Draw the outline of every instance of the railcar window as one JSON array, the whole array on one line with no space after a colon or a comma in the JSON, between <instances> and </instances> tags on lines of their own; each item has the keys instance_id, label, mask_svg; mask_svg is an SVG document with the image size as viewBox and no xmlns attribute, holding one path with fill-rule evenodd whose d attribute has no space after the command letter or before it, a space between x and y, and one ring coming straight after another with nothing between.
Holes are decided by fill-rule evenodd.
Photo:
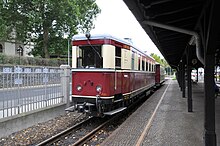
<instances>
[{"instance_id":1,"label":"railcar window","mask_svg":"<svg viewBox=\"0 0 220 146\"><path fill-rule=\"evenodd\" d=\"M138 70L142 69L141 68L140 63L141 59L140 61L141 58L139 54L138 57Z\"/></svg>"},{"instance_id":2,"label":"railcar window","mask_svg":"<svg viewBox=\"0 0 220 146\"><path fill-rule=\"evenodd\" d=\"M134 70L134 52L132 52L131 61L131 69Z\"/></svg>"},{"instance_id":3,"label":"railcar window","mask_svg":"<svg viewBox=\"0 0 220 146\"><path fill-rule=\"evenodd\" d=\"M145 63L143 59L142 61L142 71L146 70L145 69Z\"/></svg>"},{"instance_id":4,"label":"railcar window","mask_svg":"<svg viewBox=\"0 0 220 146\"><path fill-rule=\"evenodd\" d=\"M138 70L140 70L140 58L138 61Z\"/></svg>"},{"instance_id":5,"label":"railcar window","mask_svg":"<svg viewBox=\"0 0 220 146\"><path fill-rule=\"evenodd\" d=\"M151 67L152 67L150 62L149 65L149 71L151 71Z\"/></svg>"},{"instance_id":6,"label":"railcar window","mask_svg":"<svg viewBox=\"0 0 220 146\"><path fill-rule=\"evenodd\" d=\"M151 71L153 71L153 64L151 62Z\"/></svg>"},{"instance_id":7,"label":"railcar window","mask_svg":"<svg viewBox=\"0 0 220 146\"><path fill-rule=\"evenodd\" d=\"M146 62L146 71L148 71L148 62Z\"/></svg>"},{"instance_id":8,"label":"railcar window","mask_svg":"<svg viewBox=\"0 0 220 146\"><path fill-rule=\"evenodd\" d=\"M77 67L80 68L102 68L103 66L103 59L101 55L101 46L80 46L79 49L79 53L77 59Z\"/></svg>"},{"instance_id":9,"label":"railcar window","mask_svg":"<svg viewBox=\"0 0 220 146\"><path fill-rule=\"evenodd\" d=\"M115 67L117 68L121 68L121 48L119 47L115 47Z\"/></svg>"}]
</instances>

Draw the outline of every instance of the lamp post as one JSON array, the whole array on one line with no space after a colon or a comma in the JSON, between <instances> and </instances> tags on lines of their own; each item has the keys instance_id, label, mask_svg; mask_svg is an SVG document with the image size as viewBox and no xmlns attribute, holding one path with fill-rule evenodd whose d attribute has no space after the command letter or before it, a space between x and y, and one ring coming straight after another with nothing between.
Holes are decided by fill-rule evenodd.
<instances>
[{"instance_id":1,"label":"lamp post","mask_svg":"<svg viewBox=\"0 0 220 146\"><path fill-rule=\"evenodd\" d=\"M19 66L21 62L20 61L20 57L23 50L23 49L20 45L17 49L17 53L19 54Z\"/></svg>"},{"instance_id":2,"label":"lamp post","mask_svg":"<svg viewBox=\"0 0 220 146\"><path fill-rule=\"evenodd\" d=\"M68 44L68 64L70 67L70 51L69 47L70 43L69 42L69 38L67 38Z\"/></svg>"}]
</instances>

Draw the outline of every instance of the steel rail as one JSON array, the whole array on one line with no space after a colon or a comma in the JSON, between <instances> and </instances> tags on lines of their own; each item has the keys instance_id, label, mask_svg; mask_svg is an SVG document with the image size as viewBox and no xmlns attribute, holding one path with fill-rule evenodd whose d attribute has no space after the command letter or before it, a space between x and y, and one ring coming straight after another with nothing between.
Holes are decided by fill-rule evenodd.
<instances>
[{"instance_id":1,"label":"steel rail","mask_svg":"<svg viewBox=\"0 0 220 146\"><path fill-rule=\"evenodd\" d=\"M43 141L37 144L36 146L42 146L50 144L57 141L62 136L68 135L73 129L76 129L81 126L86 122L87 122L93 118L94 117L89 117L89 118L78 123L73 126L68 128L69 129L66 129L63 131ZM76 120L80 118L83 114L80 115L76 118Z\"/></svg>"},{"instance_id":2,"label":"steel rail","mask_svg":"<svg viewBox=\"0 0 220 146\"><path fill-rule=\"evenodd\" d=\"M95 134L105 126L113 121L115 121L115 119L119 118L122 114L123 113L125 112L122 112L122 113L116 115L112 118L106 121L99 126L97 127L89 133L83 137L81 138L72 145L75 146L81 146L87 142L94 136L95 136Z\"/></svg>"}]
</instances>

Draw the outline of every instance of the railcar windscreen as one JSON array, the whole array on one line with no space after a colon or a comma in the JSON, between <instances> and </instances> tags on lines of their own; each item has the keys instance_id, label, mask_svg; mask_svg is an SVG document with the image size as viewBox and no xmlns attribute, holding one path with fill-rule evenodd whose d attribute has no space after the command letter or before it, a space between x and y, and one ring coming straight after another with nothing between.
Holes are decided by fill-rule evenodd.
<instances>
[{"instance_id":1,"label":"railcar windscreen","mask_svg":"<svg viewBox=\"0 0 220 146\"><path fill-rule=\"evenodd\" d=\"M77 67L80 68L102 68L103 66L103 59L101 55L102 54L101 51L101 45L97 46L79 46L79 53L77 59Z\"/></svg>"}]
</instances>

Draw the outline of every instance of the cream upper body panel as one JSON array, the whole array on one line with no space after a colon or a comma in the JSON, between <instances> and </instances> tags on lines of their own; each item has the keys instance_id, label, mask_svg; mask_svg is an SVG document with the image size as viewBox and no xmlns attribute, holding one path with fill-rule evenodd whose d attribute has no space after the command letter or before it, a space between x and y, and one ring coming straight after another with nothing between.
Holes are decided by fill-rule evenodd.
<instances>
[{"instance_id":1,"label":"cream upper body panel","mask_svg":"<svg viewBox=\"0 0 220 146\"><path fill-rule=\"evenodd\" d=\"M72 46L72 68L77 68L77 59L78 55L77 57L77 51L78 47L74 46Z\"/></svg>"},{"instance_id":2,"label":"cream upper body panel","mask_svg":"<svg viewBox=\"0 0 220 146\"><path fill-rule=\"evenodd\" d=\"M103 65L103 68L115 68L115 46L109 45L103 45L102 48Z\"/></svg>"}]
</instances>

